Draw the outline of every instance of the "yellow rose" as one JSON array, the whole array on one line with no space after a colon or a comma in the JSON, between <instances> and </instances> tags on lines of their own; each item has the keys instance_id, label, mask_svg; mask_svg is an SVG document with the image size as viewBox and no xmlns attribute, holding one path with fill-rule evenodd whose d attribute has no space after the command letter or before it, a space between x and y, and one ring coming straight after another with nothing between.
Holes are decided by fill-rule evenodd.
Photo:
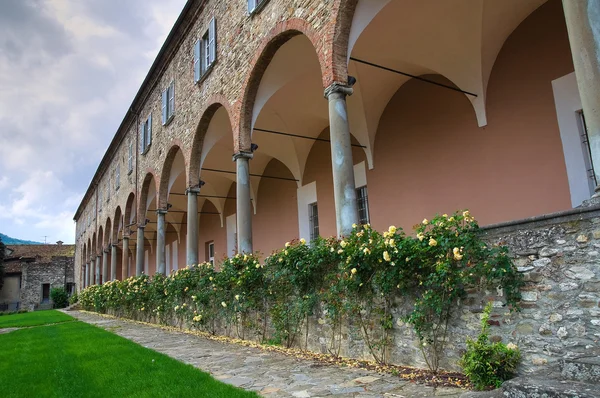
<instances>
[{"instance_id":1,"label":"yellow rose","mask_svg":"<svg viewBox=\"0 0 600 398\"><path fill-rule=\"evenodd\" d=\"M240 296L239 295L235 295L235 299L239 301Z\"/></svg>"},{"instance_id":2,"label":"yellow rose","mask_svg":"<svg viewBox=\"0 0 600 398\"><path fill-rule=\"evenodd\" d=\"M395 247L395 241L394 239L390 239L389 242L389 246L394 247Z\"/></svg>"},{"instance_id":3,"label":"yellow rose","mask_svg":"<svg viewBox=\"0 0 600 398\"><path fill-rule=\"evenodd\" d=\"M364 248L363 251L364 254L370 254L371 252L369 248Z\"/></svg>"},{"instance_id":4,"label":"yellow rose","mask_svg":"<svg viewBox=\"0 0 600 398\"><path fill-rule=\"evenodd\" d=\"M344 248L347 246L347 242L344 240L343 239L340 243L340 245L343 249Z\"/></svg>"},{"instance_id":5,"label":"yellow rose","mask_svg":"<svg viewBox=\"0 0 600 398\"><path fill-rule=\"evenodd\" d=\"M443 214L444 219L445 218L448 218L448 215L447 214Z\"/></svg>"},{"instance_id":6,"label":"yellow rose","mask_svg":"<svg viewBox=\"0 0 600 398\"><path fill-rule=\"evenodd\" d=\"M300 241L300 243L304 245L305 243L306 245L306 240L303 238L301 238Z\"/></svg>"},{"instance_id":7,"label":"yellow rose","mask_svg":"<svg viewBox=\"0 0 600 398\"><path fill-rule=\"evenodd\" d=\"M337 252L338 254L342 254L343 252L342 248L341 250L340 248Z\"/></svg>"},{"instance_id":8,"label":"yellow rose","mask_svg":"<svg viewBox=\"0 0 600 398\"><path fill-rule=\"evenodd\" d=\"M422 221L423 226L424 225L427 225L429 222L426 218Z\"/></svg>"},{"instance_id":9,"label":"yellow rose","mask_svg":"<svg viewBox=\"0 0 600 398\"><path fill-rule=\"evenodd\" d=\"M467 210L463 212L463 217L468 217L470 214L471 213Z\"/></svg>"},{"instance_id":10,"label":"yellow rose","mask_svg":"<svg viewBox=\"0 0 600 398\"><path fill-rule=\"evenodd\" d=\"M429 246L435 246L437 245L437 241L435 239L431 238L430 238L429 242Z\"/></svg>"},{"instance_id":11,"label":"yellow rose","mask_svg":"<svg viewBox=\"0 0 600 398\"><path fill-rule=\"evenodd\" d=\"M281 256L278 260L279 262L283 262L283 258Z\"/></svg>"},{"instance_id":12,"label":"yellow rose","mask_svg":"<svg viewBox=\"0 0 600 398\"><path fill-rule=\"evenodd\" d=\"M224 302L222 302L221 304L225 309L227 306L228 305Z\"/></svg>"},{"instance_id":13,"label":"yellow rose","mask_svg":"<svg viewBox=\"0 0 600 398\"><path fill-rule=\"evenodd\" d=\"M389 227L388 231L390 234L394 234L397 230L397 228L396 227L392 225L392 226Z\"/></svg>"},{"instance_id":14,"label":"yellow rose","mask_svg":"<svg viewBox=\"0 0 600 398\"><path fill-rule=\"evenodd\" d=\"M353 229L357 228L357 224L355 223L353 223L352 226Z\"/></svg>"},{"instance_id":15,"label":"yellow rose","mask_svg":"<svg viewBox=\"0 0 600 398\"><path fill-rule=\"evenodd\" d=\"M517 350L518 348L518 346L512 343L509 343L505 346L510 350Z\"/></svg>"},{"instance_id":16,"label":"yellow rose","mask_svg":"<svg viewBox=\"0 0 600 398\"><path fill-rule=\"evenodd\" d=\"M352 274L356 274L357 270L356 268L353 268L351 271Z\"/></svg>"},{"instance_id":17,"label":"yellow rose","mask_svg":"<svg viewBox=\"0 0 600 398\"><path fill-rule=\"evenodd\" d=\"M417 237L419 240L419 241L423 241L423 240L425 237L423 233L419 233L418 232Z\"/></svg>"},{"instance_id":18,"label":"yellow rose","mask_svg":"<svg viewBox=\"0 0 600 398\"><path fill-rule=\"evenodd\" d=\"M384 251L383 256L384 260L388 262L392 259L391 258L388 252L386 251Z\"/></svg>"},{"instance_id":19,"label":"yellow rose","mask_svg":"<svg viewBox=\"0 0 600 398\"><path fill-rule=\"evenodd\" d=\"M285 245L286 249L287 248L290 246L290 242L286 242Z\"/></svg>"},{"instance_id":20,"label":"yellow rose","mask_svg":"<svg viewBox=\"0 0 600 398\"><path fill-rule=\"evenodd\" d=\"M457 260L461 260L463 257L464 256L460 253L461 251L462 250L457 247L456 246L453 250L454 259Z\"/></svg>"}]
</instances>

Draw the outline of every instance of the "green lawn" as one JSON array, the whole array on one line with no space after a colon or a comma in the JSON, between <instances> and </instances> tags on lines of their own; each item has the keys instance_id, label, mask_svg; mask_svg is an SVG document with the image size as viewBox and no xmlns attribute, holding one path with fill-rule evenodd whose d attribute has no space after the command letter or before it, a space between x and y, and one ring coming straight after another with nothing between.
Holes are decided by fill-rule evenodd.
<instances>
[{"instance_id":1,"label":"green lawn","mask_svg":"<svg viewBox=\"0 0 600 398\"><path fill-rule=\"evenodd\" d=\"M72 322L48 326L18 330L0 336L0 384L3 397L190 397L258 397L253 393L244 391L216 381L208 374L99 328L80 322Z\"/></svg>"},{"instance_id":2,"label":"green lawn","mask_svg":"<svg viewBox=\"0 0 600 398\"><path fill-rule=\"evenodd\" d=\"M19 327L24 327L41 325L71 321L75 319L64 313L54 310L48 310L46 311L40 311L0 316L0 328Z\"/></svg>"}]
</instances>

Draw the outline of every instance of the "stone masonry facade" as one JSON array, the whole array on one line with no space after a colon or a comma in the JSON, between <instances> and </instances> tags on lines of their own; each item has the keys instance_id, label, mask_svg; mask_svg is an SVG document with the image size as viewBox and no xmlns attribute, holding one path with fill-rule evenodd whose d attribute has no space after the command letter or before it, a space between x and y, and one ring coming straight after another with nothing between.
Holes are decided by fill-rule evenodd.
<instances>
[{"instance_id":1,"label":"stone masonry facade","mask_svg":"<svg viewBox=\"0 0 600 398\"><path fill-rule=\"evenodd\" d=\"M269 0L259 13L248 14L247 1L190 0L186 5L154 63L108 149L74 217L77 222L76 241L76 281L82 283L81 266L84 262L83 245L90 241L94 247L84 255L100 255L110 242L116 240L116 231L111 231L93 242L94 232L115 218L115 209L119 206L123 215L136 210L126 210L127 201L131 194L135 195L135 208L141 208L140 191L148 172L155 177L157 192L161 182L161 169L174 146L182 150L191 187L199 182L199 159L203 136L201 129L208 126L207 116L215 106L227 109L232 124L235 151L249 149L250 139L249 117L252 109L252 101L263 73L280 43L297 34L305 34L313 43L321 65L324 88L334 82L347 82L346 53L348 32L356 0ZM215 17L217 28L217 57L212 69L198 83L194 83L193 46L208 28L210 20ZM161 123L161 93L173 81L175 86L175 115L173 120L164 127ZM152 145L146 154L140 154L138 138L140 124L152 113ZM128 171L129 143L133 143L133 172ZM119 188L115 189L117 165L120 169ZM282 39L281 32L290 32Z\"/></svg>"},{"instance_id":2,"label":"stone masonry facade","mask_svg":"<svg viewBox=\"0 0 600 398\"><path fill-rule=\"evenodd\" d=\"M29 263L23 264L22 269L21 304L21 308L29 310L36 309L42 301L42 288L43 284L49 284L51 288L63 288L69 284L75 283L74 272L74 257L59 256L57 257L52 257L51 261L47 263Z\"/></svg>"}]
</instances>

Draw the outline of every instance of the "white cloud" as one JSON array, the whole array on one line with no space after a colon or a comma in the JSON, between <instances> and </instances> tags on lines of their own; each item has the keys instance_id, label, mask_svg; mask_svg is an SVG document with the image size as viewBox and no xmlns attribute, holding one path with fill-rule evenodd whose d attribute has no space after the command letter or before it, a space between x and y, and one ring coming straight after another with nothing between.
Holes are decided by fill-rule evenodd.
<instances>
[{"instance_id":1,"label":"white cloud","mask_svg":"<svg viewBox=\"0 0 600 398\"><path fill-rule=\"evenodd\" d=\"M129 0L125 2L114 0L19 0L15 1L0 1L0 126L0 221L0 231L16 238L39 240L47 234L49 241L61 239L66 242L74 242L73 215L105 151L152 62L186 0Z\"/></svg>"}]
</instances>

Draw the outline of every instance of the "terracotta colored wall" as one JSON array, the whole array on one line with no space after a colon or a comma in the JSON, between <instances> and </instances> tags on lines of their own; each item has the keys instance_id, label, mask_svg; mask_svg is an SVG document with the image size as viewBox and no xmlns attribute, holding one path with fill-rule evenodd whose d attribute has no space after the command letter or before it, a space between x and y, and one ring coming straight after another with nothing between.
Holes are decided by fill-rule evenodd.
<instances>
[{"instance_id":1,"label":"terracotta colored wall","mask_svg":"<svg viewBox=\"0 0 600 398\"><path fill-rule=\"evenodd\" d=\"M315 141L308 157L304 175L303 185L316 181L317 199L319 218L319 230L320 236L325 237L336 235L336 226L334 200L332 165L330 144L325 142ZM358 164L366 159L363 149L353 147L353 160L354 164ZM320 134L319 138L329 139L329 127ZM357 143L354 139L352 143Z\"/></svg>"},{"instance_id":2,"label":"terracotta colored wall","mask_svg":"<svg viewBox=\"0 0 600 398\"><path fill-rule=\"evenodd\" d=\"M406 229L435 213L449 213L456 209L469 208L482 225L523 218L570 208L569 191L552 90L550 81L574 71L560 2L550 2L536 11L517 28L506 42L498 57L489 82L487 107L489 124L484 128L478 128L472 107L464 95L416 81L408 81L393 97L382 116L375 143L375 168L367 174L372 225L380 230L393 223Z\"/></svg>"},{"instance_id":3,"label":"terracotta colored wall","mask_svg":"<svg viewBox=\"0 0 600 398\"><path fill-rule=\"evenodd\" d=\"M297 190L297 184L293 181L278 180L263 178L260 183L257 198L257 211L252 220L253 236L253 246L255 251L260 251L264 258L274 250L283 247L286 242L298 237L299 232L298 219ZM283 163L273 158L263 172L264 175L282 177L293 178L292 174Z\"/></svg>"},{"instance_id":4,"label":"terracotta colored wall","mask_svg":"<svg viewBox=\"0 0 600 398\"><path fill-rule=\"evenodd\" d=\"M227 249L225 215L223 219L224 225L222 228L220 218L218 215L208 214L200 214L199 241L199 261L206 261L206 243L213 240L215 244L215 260L218 264L225 256ZM217 212L216 208L211 202L207 200L202 207L201 211L206 212ZM235 200L231 199L226 201L226 215L234 214L235 210L231 211L231 206L228 202L232 202L235 209ZM230 189L228 196L235 197L235 184L233 184L233 194Z\"/></svg>"}]
</instances>

